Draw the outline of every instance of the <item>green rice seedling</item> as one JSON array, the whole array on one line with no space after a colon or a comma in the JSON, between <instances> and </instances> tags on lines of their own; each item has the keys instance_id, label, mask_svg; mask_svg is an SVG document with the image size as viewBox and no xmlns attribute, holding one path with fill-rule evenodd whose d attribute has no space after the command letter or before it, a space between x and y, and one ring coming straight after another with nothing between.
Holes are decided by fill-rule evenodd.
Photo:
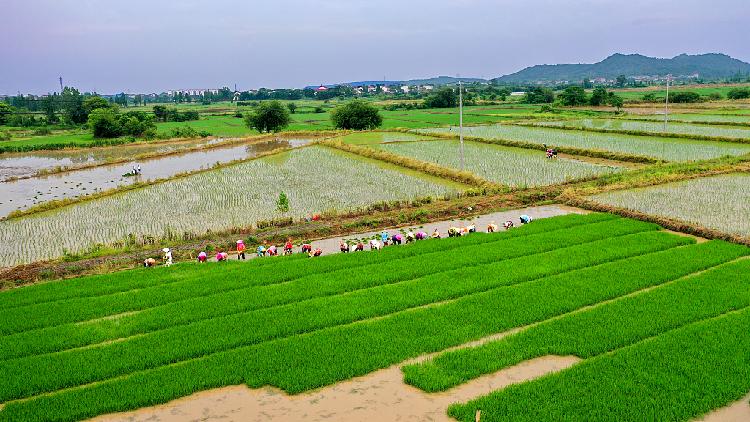
<instances>
[{"instance_id":1,"label":"green rice seedling","mask_svg":"<svg viewBox=\"0 0 750 422\"><path fill-rule=\"evenodd\" d=\"M717 230L746 237L750 236L750 174L731 174L711 177L698 178L676 183L629 190L608 192L590 197L593 201L654 215L676 219Z\"/></svg>"},{"instance_id":2,"label":"green rice seedling","mask_svg":"<svg viewBox=\"0 0 750 422\"><path fill-rule=\"evenodd\" d=\"M586 310L542 323L514 335L476 347L447 352L429 361L403 367L405 382L428 392L442 391L486 374L492 373L528 360L546 355L575 355L585 359L623 347L703 319L711 318L730 311L750 306L750 260L744 260L718 267L696 276L685 278L647 292L624 298Z\"/></svg>"},{"instance_id":3,"label":"green rice seedling","mask_svg":"<svg viewBox=\"0 0 750 422\"><path fill-rule=\"evenodd\" d=\"M607 134L582 131L560 130L551 128L529 127L514 125L494 125L490 126L476 126L463 128L466 136L490 139L500 139L540 145L545 144L554 147L571 147L589 150L599 150L657 158L672 161L693 161L732 155L741 155L750 153L750 145L682 139L616 134ZM419 129L419 133L457 134L456 128Z\"/></svg>"},{"instance_id":4,"label":"green rice seedling","mask_svg":"<svg viewBox=\"0 0 750 422\"><path fill-rule=\"evenodd\" d=\"M509 387L463 405L454 405L449 408L449 415L462 421L474 421L475 410L482 409L482 421L495 421L624 420L664 420L687 421L743 397L750 388L750 365L747 360L750 346L750 307L690 325L616 351L590 359L567 370L529 382Z\"/></svg>"},{"instance_id":5,"label":"green rice seedling","mask_svg":"<svg viewBox=\"0 0 750 422\"><path fill-rule=\"evenodd\" d=\"M663 122L636 121L620 119L580 119L549 122L540 122L533 124L536 126L578 128L585 130L590 129L602 131L623 132L635 134L649 134L658 136L665 133L668 135L678 135L700 139L713 139L719 141L729 141L742 142L750 140L750 128L733 128L672 122L668 122L666 132L664 132Z\"/></svg>"},{"instance_id":6,"label":"green rice seedling","mask_svg":"<svg viewBox=\"0 0 750 422\"><path fill-rule=\"evenodd\" d=\"M489 290L453 301L396 313L390 316L337 326L256 345L201 355L197 358L127 375L82 387L34 397L28 400L7 403L0 414L3 420L69 420L159 403L204 389L245 382L252 387L273 385L294 393L308 390L367 373L423 353L440 350L510 328L535 322L677 278L733 259L747 253L747 248L720 242L708 242L604 264L540 279L532 282ZM636 274L612 283L621 274ZM329 308L322 308L316 315L326 316ZM234 331L245 331L234 326Z\"/></svg>"},{"instance_id":7,"label":"green rice seedling","mask_svg":"<svg viewBox=\"0 0 750 422\"><path fill-rule=\"evenodd\" d=\"M546 159L544 153L520 148L514 148L470 142L464 142L465 168L487 179L506 185L517 187L528 187L548 185L586 178L617 171L621 169L617 167L594 164L583 161L563 158L552 160ZM375 146L389 152L439 164L446 167L460 168L459 146L457 141L425 141L384 144Z\"/></svg>"}]
</instances>

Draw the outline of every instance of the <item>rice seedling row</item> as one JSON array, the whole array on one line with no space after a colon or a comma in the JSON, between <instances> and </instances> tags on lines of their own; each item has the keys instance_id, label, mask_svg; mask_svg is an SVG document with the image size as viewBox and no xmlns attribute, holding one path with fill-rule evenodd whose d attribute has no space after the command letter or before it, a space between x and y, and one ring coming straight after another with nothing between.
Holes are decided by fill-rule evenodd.
<instances>
[{"instance_id":1,"label":"rice seedling row","mask_svg":"<svg viewBox=\"0 0 750 422\"><path fill-rule=\"evenodd\" d=\"M272 385L293 393L311 389L370 372L422 353L440 350L510 328L546 319L585 306L664 282L733 259L746 252L746 248L719 242L710 242L665 251L562 274L519 285L496 289L462 298L456 301L400 312L387 317L339 326L247 347L224 351L78 388L6 404L0 415L3 420L72 420L111 411L124 410L162 402L203 389L244 382L253 387ZM637 275L612 284L612 277L629 264L629 273ZM674 265L661 265L664 261Z\"/></svg>"},{"instance_id":2,"label":"rice seedling row","mask_svg":"<svg viewBox=\"0 0 750 422\"><path fill-rule=\"evenodd\" d=\"M553 147L571 147L594 150L601 150L656 158L672 161L691 161L708 159L731 155L741 155L750 153L750 145L724 142L716 142L643 136L598 133L582 131L560 130L551 128L529 127L514 125L493 125L489 126L475 126L463 128L466 136L490 139L502 139L537 144L546 144ZM456 128L419 129L419 133L457 134Z\"/></svg>"},{"instance_id":3,"label":"rice seedling row","mask_svg":"<svg viewBox=\"0 0 750 422\"><path fill-rule=\"evenodd\" d=\"M474 294L499 287L522 283L538 278L690 243L690 239L661 232L651 232L606 240L554 251L544 254L473 267L463 271L450 271L391 285L381 286L332 297L323 297L284 306L216 318L160 331L94 347L10 360L0 363L0 372L6 375L7 382L0 386L0 401L18 399L71 386L84 384L225 350L370 318L379 317L411 308ZM502 274L502 277L488 277L488 274ZM547 264L533 265L541 259ZM103 362L92 366L91 362Z\"/></svg>"},{"instance_id":4,"label":"rice seedling row","mask_svg":"<svg viewBox=\"0 0 750 422\"><path fill-rule=\"evenodd\" d=\"M618 119L580 119L576 120L569 120L549 122L539 122L534 124L538 126L579 128L588 129L594 129L606 131L628 131L650 133L657 136L664 132L664 124L659 122L637 121ZM750 129L746 128L732 128L672 122L668 122L666 132L668 134L673 134L703 137L710 137L742 140L750 140Z\"/></svg>"},{"instance_id":5,"label":"rice seedling row","mask_svg":"<svg viewBox=\"0 0 750 422\"><path fill-rule=\"evenodd\" d=\"M595 223L620 218L611 214L593 213L588 215L571 214L549 219L536 220L532 225L526 225L492 235L442 239L438 242L418 242L399 248L386 248L375 254L343 254L324 256L317 260L302 259L303 255L251 261L243 264L231 262L225 263L227 267L220 272L231 272L241 270L254 274L254 279L265 284L286 281L306 275L345 268L349 266L382 262L401 257L407 257L466 246L574 227L581 225ZM0 296L0 309L58 301L67 299L106 295L116 293L184 280L193 275L202 276L218 272L214 267L178 264L168 269L164 268L141 269L119 272L107 275L88 276L67 280L34 285L3 292ZM258 267L266 267L267 272L258 272Z\"/></svg>"},{"instance_id":6,"label":"rice seedling row","mask_svg":"<svg viewBox=\"0 0 750 422\"><path fill-rule=\"evenodd\" d=\"M554 184L592 177L617 171L622 168L595 164L578 160L566 159L548 160L543 152L471 142L464 142L465 168L472 172L485 178L502 184L517 187L530 187ZM460 168L459 141L443 141L433 141L381 144L374 147L390 152L456 169Z\"/></svg>"},{"instance_id":7,"label":"rice seedling row","mask_svg":"<svg viewBox=\"0 0 750 422\"><path fill-rule=\"evenodd\" d=\"M48 353L130 336L213 318L283 305L315 298L358 291L374 287L421 279L420 284L429 281L431 275L442 281L445 275L459 275L468 270L475 271L474 267L522 257L526 261L544 256L543 252L594 242L606 238L653 230L653 226L642 224L632 225L630 220L617 220L612 224L601 223L583 226L581 230L556 231L502 241L463 246L459 253L445 259L447 251L416 256L368 266L362 266L299 278L290 283L278 284L265 287L253 287L228 291L160 305L168 300L156 295L153 308L146 308L134 314L120 316L115 319L101 319L81 324L77 323L55 326L56 320L47 323L47 328L0 337L0 360ZM52 315L67 314L66 320L78 321L89 316L76 313L82 308L104 308L111 315L112 305L106 301L82 303L74 301L52 311ZM132 299L116 296L108 299L121 308ZM202 282L213 286L221 281L209 277ZM22 308L21 313L38 314L29 308ZM443 292L447 294L454 290L449 288ZM215 288L221 292L221 285ZM48 313L38 312L42 316Z\"/></svg>"},{"instance_id":8,"label":"rice seedling row","mask_svg":"<svg viewBox=\"0 0 750 422\"><path fill-rule=\"evenodd\" d=\"M638 189L608 192L593 196L591 200L612 206L629 209L646 213L680 220L721 231L747 237L750 233L750 175L742 173L692 179L687 181Z\"/></svg>"},{"instance_id":9,"label":"rice seedling row","mask_svg":"<svg viewBox=\"0 0 750 422\"><path fill-rule=\"evenodd\" d=\"M232 227L247 227L262 219L308 216L314 212L354 209L381 200L403 200L417 197L445 195L457 190L454 186L438 179L408 175L395 168L388 168L353 156L319 147L309 147L179 179L124 193L93 200L45 213L0 222L0 265L11 265L59 257L66 251L79 252L98 244L109 244L126 239L130 236L165 236L171 233L204 233L209 230L222 230ZM276 210L276 201L283 190L289 199L290 211L283 213Z\"/></svg>"},{"instance_id":10,"label":"rice seedling row","mask_svg":"<svg viewBox=\"0 0 750 422\"><path fill-rule=\"evenodd\" d=\"M690 420L743 397L750 388L750 307L740 311L689 325L611 353L592 358L567 370L529 382L509 387L463 405L454 405L449 408L449 415L466 422L473 421L476 410L482 409L482 421L547 421L570 420Z\"/></svg>"},{"instance_id":11,"label":"rice seedling row","mask_svg":"<svg viewBox=\"0 0 750 422\"><path fill-rule=\"evenodd\" d=\"M644 293L624 298L583 311L545 322L514 335L476 347L447 352L427 362L402 367L406 382L428 392L442 391L476 378L520 363L527 360L547 355L574 355L586 359L626 346L700 320L711 318L730 311L750 306L750 260L743 260L718 267L693 277L689 277Z\"/></svg>"}]
</instances>

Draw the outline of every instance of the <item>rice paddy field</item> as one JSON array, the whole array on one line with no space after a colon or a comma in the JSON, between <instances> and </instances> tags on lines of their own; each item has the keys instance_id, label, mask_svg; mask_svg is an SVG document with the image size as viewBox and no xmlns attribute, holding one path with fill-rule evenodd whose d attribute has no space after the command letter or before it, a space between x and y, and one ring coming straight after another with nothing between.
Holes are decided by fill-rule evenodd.
<instances>
[{"instance_id":1,"label":"rice paddy field","mask_svg":"<svg viewBox=\"0 0 750 422\"><path fill-rule=\"evenodd\" d=\"M614 206L676 219L750 238L750 174L743 173L699 178L677 183L644 188L609 192L591 197L594 201Z\"/></svg>"},{"instance_id":2,"label":"rice paddy field","mask_svg":"<svg viewBox=\"0 0 750 422\"><path fill-rule=\"evenodd\" d=\"M657 135L664 132L664 123L637 121L632 121L620 119L579 119L577 120L570 120L550 122L541 122L537 124L538 126L594 129L612 131L630 131L645 132ZM720 138L743 140L750 140L750 128L730 128L721 126L692 124L668 122L667 125L666 133L693 136L702 136Z\"/></svg>"},{"instance_id":3,"label":"rice paddy field","mask_svg":"<svg viewBox=\"0 0 750 422\"><path fill-rule=\"evenodd\" d=\"M732 114L709 114L687 113L669 113L669 120L673 121L693 123L699 123L703 122L708 123L724 123L728 125L737 124L746 125L750 125L750 115ZM638 119L659 121L663 121L663 110L660 114L642 115L630 114L626 117L629 119Z\"/></svg>"},{"instance_id":4,"label":"rice paddy field","mask_svg":"<svg viewBox=\"0 0 750 422\"><path fill-rule=\"evenodd\" d=\"M0 421L70 421L162 403L207 389L240 384L255 388L270 386L295 395L368 374L428 353L437 353L428 361L402 366L406 382L426 391L443 391L493 371L539 356L574 354L583 360L567 369L455 404L448 413L461 421L473 421L476 410L482 410L482 420L690 420L743 397L750 389L750 264L748 247L719 241L696 243L695 239L666 232L654 224L596 213L543 219L509 231L385 247L384 251L331 255L312 260L297 256L215 264L180 263L168 268L139 269L100 276L89 276L0 292L0 375ZM479 346L447 350L479 339L489 339ZM515 333L495 340L493 336L511 330Z\"/></svg>"},{"instance_id":5,"label":"rice paddy field","mask_svg":"<svg viewBox=\"0 0 750 422\"><path fill-rule=\"evenodd\" d=\"M109 244L126 239L129 235L162 237L167 233L196 233L252 226L256 221L288 216L298 218L329 210L346 210L366 206L378 201L404 200L428 196L439 196L460 191L464 186L376 161L317 146L312 146L211 171L172 180L147 187L76 204L55 210L0 222L0 267L58 257L65 251L80 252L99 244ZM290 210L283 214L275 211L277 198L282 191L289 197Z\"/></svg>"},{"instance_id":6,"label":"rice paddy field","mask_svg":"<svg viewBox=\"0 0 750 422\"><path fill-rule=\"evenodd\" d=\"M525 187L555 184L610 173L622 169L617 167L595 164L579 160L560 158L553 160L546 159L544 153L534 150L507 147L471 142L464 142L465 165L467 170L486 179L514 187ZM450 140L437 140L439 141L398 142L376 145L377 148L393 153L431 162L456 169L460 169L459 142Z\"/></svg>"},{"instance_id":7,"label":"rice paddy field","mask_svg":"<svg viewBox=\"0 0 750 422\"><path fill-rule=\"evenodd\" d=\"M737 143L704 141L686 139L664 138L656 136L642 136L604 133L511 125L472 126L463 128L465 136L489 139L499 139L561 147L565 146L593 150L600 150L663 159L669 161L695 161L731 155L742 155L750 153L750 145ZM457 127L445 128L422 129L417 132L425 134L437 133L457 135Z\"/></svg>"}]
</instances>

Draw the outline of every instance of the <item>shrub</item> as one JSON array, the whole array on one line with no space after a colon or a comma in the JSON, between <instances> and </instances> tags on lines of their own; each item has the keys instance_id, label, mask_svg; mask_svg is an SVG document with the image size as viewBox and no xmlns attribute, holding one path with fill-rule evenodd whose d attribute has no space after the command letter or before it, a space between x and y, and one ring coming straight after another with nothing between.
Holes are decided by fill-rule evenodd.
<instances>
[{"instance_id":1,"label":"shrub","mask_svg":"<svg viewBox=\"0 0 750 422\"><path fill-rule=\"evenodd\" d=\"M681 92L674 92L669 94L669 101L673 103L694 103L699 102L702 100L700 95L698 93L690 91L683 91Z\"/></svg>"},{"instance_id":2,"label":"shrub","mask_svg":"<svg viewBox=\"0 0 750 422\"><path fill-rule=\"evenodd\" d=\"M377 128L382 124L382 117L376 107L361 100L354 100L338 107L331 112L331 119L335 127L339 129L366 130Z\"/></svg>"},{"instance_id":3,"label":"shrub","mask_svg":"<svg viewBox=\"0 0 750 422\"><path fill-rule=\"evenodd\" d=\"M290 121L289 109L280 102L275 100L261 103L252 113L245 116L245 121L247 126L255 129L262 133L265 132L277 132L289 125Z\"/></svg>"},{"instance_id":4,"label":"shrub","mask_svg":"<svg viewBox=\"0 0 750 422\"><path fill-rule=\"evenodd\" d=\"M727 98L733 100L750 98L750 88L735 88L730 90L727 94Z\"/></svg>"}]
</instances>

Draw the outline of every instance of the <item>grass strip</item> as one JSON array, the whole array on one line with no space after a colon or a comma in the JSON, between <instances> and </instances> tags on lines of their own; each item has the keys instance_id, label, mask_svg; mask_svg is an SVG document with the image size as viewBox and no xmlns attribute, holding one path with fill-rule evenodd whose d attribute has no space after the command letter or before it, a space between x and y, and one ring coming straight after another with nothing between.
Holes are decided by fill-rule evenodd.
<instances>
[{"instance_id":1,"label":"grass strip","mask_svg":"<svg viewBox=\"0 0 750 422\"><path fill-rule=\"evenodd\" d=\"M750 387L750 307L741 311L693 324L619 350L593 358L562 372L501 390L463 405L454 405L449 408L449 415L463 421L473 421L476 409L482 409L482 421L512 420L517 421L603 420L667 420L674 421L689 420L743 397Z\"/></svg>"},{"instance_id":2,"label":"grass strip","mask_svg":"<svg viewBox=\"0 0 750 422\"><path fill-rule=\"evenodd\" d=\"M340 268L384 262L388 257L395 259L408 256L412 253L440 250L440 242L427 242L427 248L388 248L388 250L399 250L386 256L373 253L347 254L339 254L338 264L329 265L321 260L294 261L281 269L276 265L257 268L242 268L240 263L235 263L229 271L216 271L207 274L204 264L197 274L188 273L184 280L168 284L162 284L149 288L106 296L72 300L9 309L0 311L0 320L9 321L0 327L0 334L5 335L33 329L89 320L122 313L141 310L173 302L177 302L193 297L198 297L255 286L267 285L289 281L312 273L325 274ZM631 233L646 230L655 230L658 226L648 223L637 222L633 220L616 220L612 222L613 229L620 227ZM479 235L471 238L473 242L485 243L506 238L501 236ZM599 238L605 237L607 233L592 233ZM462 242L456 241L453 245L462 245ZM309 261L315 265L303 264ZM606 225L596 231L605 229Z\"/></svg>"},{"instance_id":3,"label":"grass strip","mask_svg":"<svg viewBox=\"0 0 750 422\"><path fill-rule=\"evenodd\" d=\"M608 221L514 238L501 238L497 241L462 247L459 252L434 252L378 263L303 277L287 283L251 287L198 297L146 309L137 313L83 323L69 323L0 337L0 361L10 359L59 351L190 323L211 318L291 303L316 297L329 296L371 287L399 282L442 272L466 268L549 251L599 240L654 229L655 226L624 220ZM206 280L211 286L214 282ZM444 258L450 253L450 259Z\"/></svg>"},{"instance_id":4,"label":"grass strip","mask_svg":"<svg viewBox=\"0 0 750 422\"><path fill-rule=\"evenodd\" d=\"M424 353L437 351L514 327L536 322L585 306L668 281L736 258L748 252L746 247L715 241L665 251L584 269L515 286L495 289L449 303L406 311L384 318L329 328L311 333L226 351L78 388L7 404L0 413L0 420L76 420L108 412L128 410L164 402L205 389L245 382L251 386L274 385L294 394L367 373ZM624 274L629 275L617 283L610 282Z\"/></svg>"},{"instance_id":5,"label":"grass strip","mask_svg":"<svg viewBox=\"0 0 750 422\"><path fill-rule=\"evenodd\" d=\"M164 268L129 270L105 275L89 276L34 285L8 291L0 292L0 309L52 302L68 299L107 295L163 284L171 279L178 279L197 272L210 273L215 269L207 265L205 269L187 264L178 264L168 269ZM418 253L429 252L467 244L460 242L455 238L441 240L439 245L419 241L406 248L385 248L380 255L374 254L365 258L351 254L330 255L324 256L317 260L302 259L303 255L294 255L294 264L289 262L290 258L253 260L243 264L243 270L252 271L257 266L274 265L285 270L276 273L288 277L296 277L316 271L322 267L328 270L350 266L350 259L370 263L393 258L397 256L412 256ZM609 214L594 213L586 215L572 214L550 218L535 220L533 224L522 226L512 230L491 235L506 238L527 235L619 218ZM463 242L478 243L496 240L479 237L472 237L470 242L462 238Z\"/></svg>"},{"instance_id":6,"label":"grass strip","mask_svg":"<svg viewBox=\"0 0 750 422\"><path fill-rule=\"evenodd\" d=\"M276 339L332 326L385 315L414 307L455 298L623 258L691 243L692 239L677 236L662 232L650 232L621 237L553 251L548 253L438 274L397 284L377 287L339 296L319 298L290 305L218 318L178 327L95 347L11 360L0 363L0 373L5 374L8 381L0 385L0 401L18 399L71 386L94 382L135 371L150 368L250 344ZM90 362L103 362L95 366Z\"/></svg>"},{"instance_id":7,"label":"grass strip","mask_svg":"<svg viewBox=\"0 0 750 422\"><path fill-rule=\"evenodd\" d=\"M683 279L669 285L541 324L514 335L476 347L447 352L429 361L402 367L405 382L428 392L443 391L483 375L495 372L531 359L547 355L575 355L585 359L611 351L688 324L742 308L750 306L750 260L744 260L714 268L696 276Z\"/></svg>"}]
</instances>

